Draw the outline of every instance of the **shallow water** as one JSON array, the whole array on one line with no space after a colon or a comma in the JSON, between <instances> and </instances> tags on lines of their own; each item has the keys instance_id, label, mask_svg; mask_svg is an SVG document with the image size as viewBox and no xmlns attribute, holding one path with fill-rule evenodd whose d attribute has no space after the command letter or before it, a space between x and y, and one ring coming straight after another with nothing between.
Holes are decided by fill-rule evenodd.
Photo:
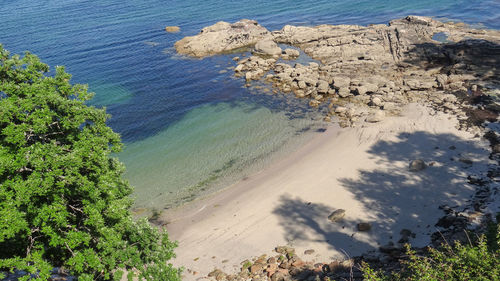
<instances>
[{"instance_id":1,"label":"shallow water","mask_svg":"<svg viewBox=\"0 0 500 281\"><path fill-rule=\"evenodd\" d=\"M106 106L112 117L108 124L121 134L127 148L118 156L128 167L126 176L135 187L136 206L160 208L175 205L231 183L265 166L273 159L294 150L308 139L322 124L316 111L308 108L304 101L292 101L281 95L257 94L243 87L243 79L235 79L229 67L235 64L228 56L217 56L201 60L178 57L173 49L174 42L185 36L195 34L203 27L220 20L235 21L241 18L255 19L269 29L278 29L286 24L305 25L324 24L355 24L386 23L392 19L412 14L433 16L439 19L457 20L490 28L500 28L500 2L495 0L465 1L446 0L440 1L388 1L382 0L348 1L332 0L312 1L225 1L219 0L197 1L189 0L181 1L137 0L125 1L109 0L95 1L69 0L63 1L3 0L0 4L0 15L2 22L0 29L0 43L14 54L29 50L51 65L66 65L68 72L73 74L73 82L86 83L97 94L91 104L97 106ZM165 33L164 28L167 24L181 26L181 32L174 34Z\"/></svg>"}]
</instances>

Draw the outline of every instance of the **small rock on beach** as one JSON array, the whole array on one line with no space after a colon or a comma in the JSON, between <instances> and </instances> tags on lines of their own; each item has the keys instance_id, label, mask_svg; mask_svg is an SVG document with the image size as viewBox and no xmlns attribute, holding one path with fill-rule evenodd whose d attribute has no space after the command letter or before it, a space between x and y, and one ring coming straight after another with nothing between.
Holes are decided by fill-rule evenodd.
<instances>
[{"instance_id":1,"label":"small rock on beach","mask_svg":"<svg viewBox=\"0 0 500 281\"><path fill-rule=\"evenodd\" d=\"M372 227L373 226L369 223L358 223L357 226L358 231L362 231L364 232L366 231L370 231Z\"/></svg>"},{"instance_id":2,"label":"small rock on beach","mask_svg":"<svg viewBox=\"0 0 500 281\"><path fill-rule=\"evenodd\" d=\"M411 161L409 166L409 170L413 172L424 170L426 167L426 166L425 162L421 159L419 159Z\"/></svg>"},{"instance_id":3,"label":"small rock on beach","mask_svg":"<svg viewBox=\"0 0 500 281\"><path fill-rule=\"evenodd\" d=\"M336 222L342 220L345 215L345 212L347 212L343 209L337 209L328 216L328 219L333 222Z\"/></svg>"}]
</instances>

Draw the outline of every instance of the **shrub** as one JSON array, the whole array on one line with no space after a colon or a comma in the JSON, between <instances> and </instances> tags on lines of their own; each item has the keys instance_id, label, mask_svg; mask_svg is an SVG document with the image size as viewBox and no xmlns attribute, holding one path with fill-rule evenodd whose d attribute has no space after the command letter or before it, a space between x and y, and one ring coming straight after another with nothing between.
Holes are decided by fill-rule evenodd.
<instances>
[{"instance_id":1,"label":"shrub","mask_svg":"<svg viewBox=\"0 0 500 281\"><path fill-rule=\"evenodd\" d=\"M16 55L11 56L0 44L0 270L22 270L28 272L22 279L47 280L53 267L61 267L82 280L100 280L119 279L125 271L131 279L135 273L140 279L153 280L180 280L179 271L166 262L174 256L173 250L176 244L168 240L167 233L152 227L144 220L134 221L130 213L132 188L122 177L124 166L110 154L121 150L120 137L106 125L107 115L105 110L87 106L85 102L92 96L84 85L70 83L70 76L63 67L56 67L54 74L48 75L49 67L28 51L23 57Z\"/></svg>"},{"instance_id":2,"label":"shrub","mask_svg":"<svg viewBox=\"0 0 500 281\"><path fill-rule=\"evenodd\" d=\"M486 281L495 280L500 280L500 251L498 245L500 238L500 226L498 223L494 228L496 232L489 244L483 235L475 245L463 245L457 242L453 247L447 244L443 246L441 250L430 248L428 255L420 256L407 245L408 260L402 261L402 270L399 272L394 272L387 274L381 271L375 271L366 264L363 264L362 268L365 280L379 281L400 280L475 280L482 280Z\"/></svg>"}]
</instances>

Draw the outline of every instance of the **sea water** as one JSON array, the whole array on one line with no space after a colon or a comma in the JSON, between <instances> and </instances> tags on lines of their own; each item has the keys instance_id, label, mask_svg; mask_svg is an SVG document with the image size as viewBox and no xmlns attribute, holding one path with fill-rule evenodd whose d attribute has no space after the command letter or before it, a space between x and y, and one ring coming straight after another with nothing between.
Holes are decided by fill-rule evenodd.
<instances>
[{"instance_id":1,"label":"sea water","mask_svg":"<svg viewBox=\"0 0 500 281\"><path fill-rule=\"evenodd\" d=\"M305 100L298 100L289 95L273 94L253 87L245 88L243 78L235 78L231 69L236 65L231 55L216 56L204 59L195 59L178 56L173 48L174 43L181 38L198 33L201 28L221 20L233 22L243 18L255 19L270 30L279 29L286 24L301 25L330 24L361 24L384 23L410 14L430 16L443 20L462 21L480 27L500 29L500 2L496 0L481 0L475 1L453 0L392 1L382 0L260 1L185 0L181 1L139 0L120 1L116 0L87 1L81 0L0 0L0 44L15 54L30 50L51 66L65 65L68 72L73 74L73 83L87 83L96 96L89 104L106 108L112 116L108 124L122 136L126 148L118 156L127 166L126 177L135 188L136 206L159 209L178 205L229 185L263 168L275 159L294 151L314 135L324 130L325 124L321 120L323 108L311 110ZM179 25L182 32L172 34L164 32L164 26Z\"/></svg>"}]
</instances>

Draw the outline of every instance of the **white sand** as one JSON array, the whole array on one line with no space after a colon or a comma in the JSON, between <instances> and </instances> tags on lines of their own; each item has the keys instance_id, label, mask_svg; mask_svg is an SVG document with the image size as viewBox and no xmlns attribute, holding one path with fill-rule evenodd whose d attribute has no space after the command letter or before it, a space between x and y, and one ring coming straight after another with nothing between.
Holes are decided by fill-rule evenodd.
<instances>
[{"instance_id":1,"label":"white sand","mask_svg":"<svg viewBox=\"0 0 500 281\"><path fill-rule=\"evenodd\" d=\"M200 279L216 267L230 274L239 270L241 261L264 254L271 254L276 245L292 245L304 259L326 262L334 258L357 255L392 241L396 243L400 238L399 232L406 227L416 233L416 238L411 240L412 245L422 246L430 241L429 234L437 230L434 225L444 213L437 207L442 204L453 206L464 205L475 189L467 183L466 176L477 171L484 171L489 160L487 143L465 132L454 129L457 122L454 117L412 103L404 111L404 117L391 117L379 123L356 128L341 129L332 125L328 130L291 155L259 173L209 198L197 201L165 214L163 218L171 222L166 226L171 238L179 241L174 264L198 272L195 276L185 271L184 280ZM419 158L434 165L420 172L409 172L408 167L410 161ZM346 217L342 222L332 223L327 218L332 211L339 208L346 209ZM369 222L374 226L370 232L360 232L355 229L358 222ZM305 249L314 249L315 253L309 256L301 255ZM472 165L458 161L461 157L475 161Z\"/></svg>"}]
</instances>

